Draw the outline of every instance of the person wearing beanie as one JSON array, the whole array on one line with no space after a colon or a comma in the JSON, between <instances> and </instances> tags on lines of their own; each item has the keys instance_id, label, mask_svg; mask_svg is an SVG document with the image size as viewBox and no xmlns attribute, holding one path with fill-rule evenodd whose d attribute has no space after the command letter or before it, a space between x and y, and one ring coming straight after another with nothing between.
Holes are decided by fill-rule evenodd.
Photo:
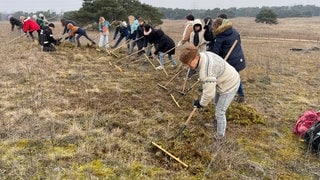
<instances>
[{"instance_id":1,"label":"person wearing beanie","mask_svg":"<svg viewBox=\"0 0 320 180\"><path fill-rule=\"evenodd\" d=\"M179 60L190 68L199 71L199 79L202 83L202 93L201 97L193 102L194 108L201 108L208 105L212 100L215 105L215 115L214 115L216 122L216 132L214 136L216 140L222 139L225 137L226 127L227 125L226 112L232 101L236 93L240 83L240 77L238 72L229 64L226 61L216 54L208 51L204 52L199 52L197 48L189 42L189 45L184 47L181 51L179 58ZM210 124L205 124L205 126L211 127L214 125Z\"/></svg>"},{"instance_id":2,"label":"person wearing beanie","mask_svg":"<svg viewBox=\"0 0 320 180\"><path fill-rule=\"evenodd\" d=\"M85 29L81 28L77 26L75 26L71 23L67 24L67 29L71 31L70 32L69 36L64 39L67 39L73 37L74 37L76 36L76 38L77 43L77 47L80 47L81 46L80 39L83 36L88 40L92 42L92 44L96 44L87 34ZM76 34L77 34L77 37L76 35Z\"/></svg>"},{"instance_id":3,"label":"person wearing beanie","mask_svg":"<svg viewBox=\"0 0 320 180\"><path fill-rule=\"evenodd\" d=\"M187 22L186 22L184 30L182 35L182 39L178 42L177 46L179 46L184 45L187 41L188 43L190 39L190 35L193 30L194 16L190 14L191 15L187 15L186 18Z\"/></svg>"},{"instance_id":4,"label":"person wearing beanie","mask_svg":"<svg viewBox=\"0 0 320 180\"><path fill-rule=\"evenodd\" d=\"M58 46L60 43L61 38L59 39L55 39L53 36L52 30L56 27L55 26L53 23L49 23L46 27L46 24L41 30L39 38L39 42L42 47L43 45L43 51L46 52L51 52L56 51L56 47L55 49L54 45Z\"/></svg>"},{"instance_id":5,"label":"person wearing beanie","mask_svg":"<svg viewBox=\"0 0 320 180\"><path fill-rule=\"evenodd\" d=\"M237 40L237 43L234 48L230 55L226 61L232 66L239 72L245 68L246 67L246 63L243 51L241 46L241 42L240 35L237 30L233 27L231 22L229 21L225 21L221 18L217 18L214 22L213 27L213 32L216 37L215 44L214 42L213 52L217 54L223 58L225 58L230 49L235 41ZM238 95L236 101L240 103L245 102L245 96L242 82L240 80L240 85L238 91Z\"/></svg>"}]
</instances>

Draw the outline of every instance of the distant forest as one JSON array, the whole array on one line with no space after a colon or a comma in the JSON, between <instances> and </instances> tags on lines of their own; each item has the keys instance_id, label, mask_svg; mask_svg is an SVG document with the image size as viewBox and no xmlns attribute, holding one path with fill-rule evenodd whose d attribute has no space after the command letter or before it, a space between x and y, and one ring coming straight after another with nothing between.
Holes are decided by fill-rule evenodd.
<instances>
[{"instance_id":1,"label":"distant forest","mask_svg":"<svg viewBox=\"0 0 320 180\"><path fill-rule=\"evenodd\" d=\"M100 15L105 16L107 20L118 19L124 19L127 17L128 13L136 15L136 17L146 17L153 20L153 22L161 23L161 19L185 19L186 15L193 14L197 18L203 18L208 16L214 18L223 13L228 15L228 18L241 17L255 17L263 9L269 9L273 11L277 16L277 18L304 17L320 16L320 7L312 5L280 6L282 7L260 7L234 8L222 9L218 8L210 9L201 9L157 8L145 4L141 4L140 1L134 0L128 1L127 6L123 7L124 5L116 1L110 0L102 0L109 3L101 4L95 4L96 1L84 0L83 7L78 11L70 11L63 13L57 14L56 12L48 10L46 11L31 12L27 12L19 11L12 14L13 16L18 17L22 15L25 16L31 16L35 14L43 13L49 20L53 21L58 20L63 16L82 22L81 24L92 23L91 21L95 21ZM1 20L7 20L8 14L0 13ZM90 17L90 22L88 19Z\"/></svg>"},{"instance_id":2,"label":"distant forest","mask_svg":"<svg viewBox=\"0 0 320 180\"><path fill-rule=\"evenodd\" d=\"M320 16L320 7L312 5L297 5L296 6L292 6L270 7L260 7L237 8L219 9L221 8L207 9L208 10L202 9L194 9L190 10L182 9L162 8L158 8L163 15L163 19L184 19L187 14L193 14L195 17L202 18L209 16L210 17L216 17L222 13L227 14L229 18L240 17L255 17L263 9L270 9L276 14L278 18L303 17L307 17Z\"/></svg>"}]
</instances>

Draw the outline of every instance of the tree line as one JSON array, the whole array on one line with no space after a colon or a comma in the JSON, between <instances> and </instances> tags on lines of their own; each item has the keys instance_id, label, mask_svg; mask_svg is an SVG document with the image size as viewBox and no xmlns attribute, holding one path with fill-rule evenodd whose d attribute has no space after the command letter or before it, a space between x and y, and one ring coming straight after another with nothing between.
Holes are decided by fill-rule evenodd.
<instances>
[{"instance_id":1,"label":"tree line","mask_svg":"<svg viewBox=\"0 0 320 180\"><path fill-rule=\"evenodd\" d=\"M280 6L282 7L260 7L234 8L222 9L218 8L210 9L188 9L156 8L144 3L142 3L138 0L83 0L82 6L79 10L66 12L63 14L57 14L56 12L48 11L41 11L47 18L53 21L58 20L63 16L68 19L71 19L77 22L82 26L95 23L97 22L100 16L102 16L109 21L116 20L127 20L128 15L133 15L136 17L143 17L150 25L157 25L162 23L162 19L185 19L186 15L191 14L199 18L210 17L214 18L223 13L228 15L229 18L240 17L257 17L261 11L267 9L275 14L277 18L300 17L305 17L320 16L320 7L312 5ZM11 15L18 17L22 15L25 16L31 16L34 14L38 14L41 12L29 13L19 11ZM8 14L0 14L3 21L7 19Z\"/></svg>"},{"instance_id":2,"label":"tree line","mask_svg":"<svg viewBox=\"0 0 320 180\"><path fill-rule=\"evenodd\" d=\"M262 10L267 9L271 10L276 14L278 18L303 17L307 17L320 16L320 7L312 5L297 5L293 6L270 7L263 7L259 8L259 7L236 8L220 9L221 8L207 9L193 9L189 10L183 9L162 8L158 8L163 15L162 19L184 19L187 14L192 14L196 17L204 18L205 17L217 17L218 15L223 13L229 15L227 16L231 18L238 17L256 17Z\"/></svg>"}]
</instances>

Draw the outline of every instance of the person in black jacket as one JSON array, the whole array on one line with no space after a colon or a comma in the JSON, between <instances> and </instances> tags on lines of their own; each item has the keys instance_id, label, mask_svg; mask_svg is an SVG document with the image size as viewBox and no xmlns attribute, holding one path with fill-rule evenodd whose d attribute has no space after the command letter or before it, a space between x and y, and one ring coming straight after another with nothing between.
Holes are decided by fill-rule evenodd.
<instances>
[{"instance_id":1,"label":"person in black jacket","mask_svg":"<svg viewBox=\"0 0 320 180\"><path fill-rule=\"evenodd\" d=\"M54 45L59 45L61 39L55 39L53 36L52 30L56 27L55 26L53 23L49 23L48 26L43 26L40 33L39 40L40 45L44 46L43 47L43 51L48 52L56 51L56 47L55 49Z\"/></svg>"},{"instance_id":2,"label":"person in black jacket","mask_svg":"<svg viewBox=\"0 0 320 180\"><path fill-rule=\"evenodd\" d=\"M155 48L154 55L158 56L159 57L160 65L155 69L160 70L164 68L164 58L166 54L168 54L168 58L170 61L172 65L172 67L176 67L177 65L176 61L174 60L173 56L175 53L175 44L173 40L160 29L154 29L150 27L152 26L147 25L145 26L144 27L144 36L145 34L147 40L150 44L154 44Z\"/></svg>"},{"instance_id":3,"label":"person in black jacket","mask_svg":"<svg viewBox=\"0 0 320 180\"><path fill-rule=\"evenodd\" d=\"M207 47L207 51L209 51L213 52L214 43L215 39L215 36L212 31L213 21L210 17L205 17L204 20L205 25L204 26L204 30L205 30L204 34L204 38L207 42L208 40Z\"/></svg>"},{"instance_id":4,"label":"person in black jacket","mask_svg":"<svg viewBox=\"0 0 320 180\"><path fill-rule=\"evenodd\" d=\"M20 30L22 29L23 25L23 23L18 19L12 16L10 16L8 17L11 25L11 31L14 31L14 27L17 26L17 29Z\"/></svg>"}]
</instances>

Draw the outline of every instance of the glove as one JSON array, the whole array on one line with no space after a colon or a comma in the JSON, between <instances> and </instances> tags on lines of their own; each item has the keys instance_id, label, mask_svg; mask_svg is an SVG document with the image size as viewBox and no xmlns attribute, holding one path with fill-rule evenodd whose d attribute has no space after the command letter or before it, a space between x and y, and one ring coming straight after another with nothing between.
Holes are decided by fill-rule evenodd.
<instances>
[{"instance_id":1,"label":"glove","mask_svg":"<svg viewBox=\"0 0 320 180\"><path fill-rule=\"evenodd\" d=\"M202 108L202 105L201 107L199 99L195 99L197 100L194 100L194 108Z\"/></svg>"}]
</instances>

